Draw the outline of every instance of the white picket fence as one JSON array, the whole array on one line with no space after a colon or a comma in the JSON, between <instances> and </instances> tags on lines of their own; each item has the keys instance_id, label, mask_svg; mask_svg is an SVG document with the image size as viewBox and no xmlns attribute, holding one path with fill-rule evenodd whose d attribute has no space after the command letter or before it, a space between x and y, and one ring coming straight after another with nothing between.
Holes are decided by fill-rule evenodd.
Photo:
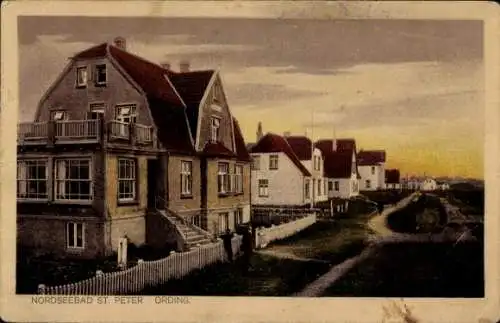
<instances>
[{"instance_id":1,"label":"white picket fence","mask_svg":"<svg viewBox=\"0 0 500 323\"><path fill-rule=\"evenodd\" d=\"M297 233L314 224L317 220L317 216L315 212L303 218L279 225L275 226L274 225L268 228L263 227L257 228L255 232L256 248L263 248L273 241L283 239Z\"/></svg>"},{"instance_id":2,"label":"white picket fence","mask_svg":"<svg viewBox=\"0 0 500 323\"><path fill-rule=\"evenodd\" d=\"M178 253L173 253L169 256L160 260L150 261L141 261L135 266L123 271L104 273L99 274L91 278L75 283L58 286L39 286L39 294L86 295L120 295L138 293L146 287L159 285L173 279L178 279L183 277L193 270L202 268L220 261L227 261L227 255L221 240L217 242L201 246L186 252ZM238 255L242 242L242 236L236 235L232 240L232 245L233 255Z\"/></svg>"}]
</instances>

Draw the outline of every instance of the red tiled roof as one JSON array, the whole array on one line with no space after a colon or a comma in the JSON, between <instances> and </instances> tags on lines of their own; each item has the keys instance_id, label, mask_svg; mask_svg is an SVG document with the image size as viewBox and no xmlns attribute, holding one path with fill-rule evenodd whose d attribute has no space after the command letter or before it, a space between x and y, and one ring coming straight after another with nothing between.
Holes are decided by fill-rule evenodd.
<instances>
[{"instance_id":1,"label":"red tiled roof","mask_svg":"<svg viewBox=\"0 0 500 323\"><path fill-rule=\"evenodd\" d=\"M73 59L87 59L91 58L104 57L107 55L107 51L108 43L103 43L98 45L97 45L80 52L73 56Z\"/></svg>"},{"instance_id":2,"label":"red tiled roof","mask_svg":"<svg viewBox=\"0 0 500 323\"><path fill-rule=\"evenodd\" d=\"M312 143L310 139L304 136L286 136L285 138L288 143L296 155L299 159L300 160L311 160L312 156Z\"/></svg>"},{"instance_id":3,"label":"red tiled roof","mask_svg":"<svg viewBox=\"0 0 500 323\"><path fill-rule=\"evenodd\" d=\"M360 150L357 155L358 161L358 165L363 166L371 165L375 165L386 162L386 155L385 151L382 150L378 150L366 151Z\"/></svg>"},{"instance_id":4,"label":"red tiled roof","mask_svg":"<svg viewBox=\"0 0 500 323\"><path fill-rule=\"evenodd\" d=\"M203 155L207 157L236 157L236 154L226 147L220 142L207 142L202 152Z\"/></svg>"},{"instance_id":5,"label":"red tiled roof","mask_svg":"<svg viewBox=\"0 0 500 323\"><path fill-rule=\"evenodd\" d=\"M324 173L326 177L331 178L351 178L352 158L352 151L343 151L341 152L333 152L327 153L324 157Z\"/></svg>"},{"instance_id":6,"label":"red tiled roof","mask_svg":"<svg viewBox=\"0 0 500 323\"><path fill-rule=\"evenodd\" d=\"M400 182L400 171L397 169L387 169L385 172L386 183L393 184L401 183Z\"/></svg>"},{"instance_id":7,"label":"red tiled roof","mask_svg":"<svg viewBox=\"0 0 500 323\"><path fill-rule=\"evenodd\" d=\"M356 147L355 140L353 139L337 139L336 142L336 151L340 152L345 151L352 151L352 150L356 151ZM322 139L320 140L319 140L314 144L316 148L320 149L322 152L324 154L328 153L333 152L333 140L329 139Z\"/></svg>"},{"instance_id":8,"label":"red tiled roof","mask_svg":"<svg viewBox=\"0 0 500 323\"><path fill-rule=\"evenodd\" d=\"M285 153L290 160L294 163L304 176L311 176L310 173L300 161L286 140L281 136L272 133L268 133L259 140L252 148L250 152L253 153L273 153L281 152Z\"/></svg>"},{"instance_id":9,"label":"red tiled roof","mask_svg":"<svg viewBox=\"0 0 500 323\"><path fill-rule=\"evenodd\" d=\"M233 125L235 137L236 151L238 159L238 160L243 161L249 161L252 159L251 158L247 149L245 143L238 121L234 118L233 119Z\"/></svg>"}]
</instances>

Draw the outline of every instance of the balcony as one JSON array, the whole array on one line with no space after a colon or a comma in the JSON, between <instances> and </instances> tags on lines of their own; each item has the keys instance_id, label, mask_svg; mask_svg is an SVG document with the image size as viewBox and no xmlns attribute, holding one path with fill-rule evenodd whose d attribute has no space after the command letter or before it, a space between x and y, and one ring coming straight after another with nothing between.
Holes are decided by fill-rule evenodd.
<instances>
[{"instance_id":1,"label":"balcony","mask_svg":"<svg viewBox=\"0 0 500 323\"><path fill-rule=\"evenodd\" d=\"M76 144L89 143L99 143L105 140L109 142L120 142L129 144L146 145L153 145L154 131L153 127L137 124L131 124L113 120L106 124L100 120L96 119L94 120L69 120L49 122L22 123L18 125L18 145Z\"/></svg>"}]
</instances>

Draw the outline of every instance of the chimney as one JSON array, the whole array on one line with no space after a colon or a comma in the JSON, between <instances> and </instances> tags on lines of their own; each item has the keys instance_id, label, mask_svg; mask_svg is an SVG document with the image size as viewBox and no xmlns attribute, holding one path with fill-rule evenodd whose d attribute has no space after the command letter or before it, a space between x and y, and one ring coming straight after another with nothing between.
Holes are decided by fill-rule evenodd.
<instances>
[{"instance_id":1,"label":"chimney","mask_svg":"<svg viewBox=\"0 0 500 323\"><path fill-rule=\"evenodd\" d=\"M187 61L181 61L179 65L180 71L181 73L188 72L189 72L190 68L190 63Z\"/></svg>"},{"instance_id":2,"label":"chimney","mask_svg":"<svg viewBox=\"0 0 500 323\"><path fill-rule=\"evenodd\" d=\"M290 137L291 134L290 131L285 131L283 134L284 137Z\"/></svg>"},{"instance_id":3,"label":"chimney","mask_svg":"<svg viewBox=\"0 0 500 323\"><path fill-rule=\"evenodd\" d=\"M260 122L258 122L258 125L256 135L256 137L257 143L263 136L262 123Z\"/></svg>"},{"instance_id":4,"label":"chimney","mask_svg":"<svg viewBox=\"0 0 500 323\"><path fill-rule=\"evenodd\" d=\"M171 64L168 62L164 62L162 63L161 64L162 68L167 69L165 70L170 70L171 68Z\"/></svg>"},{"instance_id":5,"label":"chimney","mask_svg":"<svg viewBox=\"0 0 500 323\"><path fill-rule=\"evenodd\" d=\"M124 38L120 36L114 39L114 45L118 48L122 49L122 50L126 51L126 42L125 38Z\"/></svg>"}]
</instances>

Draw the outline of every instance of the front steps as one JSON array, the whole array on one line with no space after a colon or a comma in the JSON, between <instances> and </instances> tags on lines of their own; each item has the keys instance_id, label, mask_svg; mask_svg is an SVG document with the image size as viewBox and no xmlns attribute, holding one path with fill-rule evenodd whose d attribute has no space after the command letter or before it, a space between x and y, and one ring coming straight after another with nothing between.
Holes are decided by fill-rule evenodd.
<instances>
[{"instance_id":1,"label":"front steps","mask_svg":"<svg viewBox=\"0 0 500 323\"><path fill-rule=\"evenodd\" d=\"M180 218L170 213L171 212L161 211L161 212L172 224L176 226L183 235L185 239L184 243L186 248L188 249L198 246L196 245L201 245L208 244L212 242L210 238L206 235L200 232L194 228L194 226L182 221Z\"/></svg>"}]
</instances>

